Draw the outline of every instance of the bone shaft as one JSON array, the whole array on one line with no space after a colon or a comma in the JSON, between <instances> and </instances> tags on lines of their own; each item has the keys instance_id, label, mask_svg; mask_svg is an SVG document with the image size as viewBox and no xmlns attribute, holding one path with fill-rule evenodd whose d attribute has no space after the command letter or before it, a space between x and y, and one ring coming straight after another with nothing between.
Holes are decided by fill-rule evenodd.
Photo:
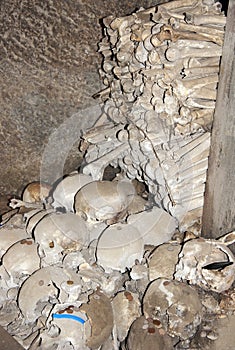
<instances>
[{"instance_id":1,"label":"bone shaft","mask_svg":"<svg viewBox=\"0 0 235 350\"><path fill-rule=\"evenodd\" d=\"M204 58L211 57L211 55L216 56L221 56L222 52L222 48L220 46L216 45L213 47L198 48L192 47L188 47L176 48L170 47L166 52L166 58L170 61L175 61L179 59L185 58L192 57Z\"/></svg>"},{"instance_id":2,"label":"bone shaft","mask_svg":"<svg viewBox=\"0 0 235 350\"><path fill-rule=\"evenodd\" d=\"M158 6L159 10L161 10L161 8L168 10L172 10L187 7L192 8L198 5L200 1L201 0L180 0L176 1L171 1L167 3L165 3L161 5Z\"/></svg>"},{"instance_id":3,"label":"bone shaft","mask_svg":"<svg viewBox=\"0 0 235 350\"><path fill-rule=\"evenodd\" d=\"M180 157L181 157L190 152L194 149L198 147L198 145L204 144L204 148L209 146L210 139L210 135L209 133L205 133L192 141L188 144L183 147L178 151L177 152L177 156Z\"/></svg>"},{"instance_id":4,"label":"bone shaft","mask_svg":"<svg viewBox=\"0 0 235 350\"><path fill-rule=\"evenodd\" d=\"M189 97L185 102L184 105L190 108L203 108L207 109L215 108L215 101L202 99L198 99Z\"/></svg>"},{"instance_id":5,"label":"bone shaft","mask_svg":"<svg viewBox=\"0 0 235 350\"><path fill-rule=\"evenodd\" d=\"M190 95L193 98L199 98L204 99L204 98L208 100L216 100L217 92L217 90L215 89L213 90L205 88L207 87L202 87L192 92Z\"/></svg>"},{"instance_id":6,"label":"bone shaft","mask_svg":"<svg viewBox=\"0 0 235 350\"><path fill-rule=\"evenodd\" d=\"M83 173L86 174L92 174L92 175L94 178L94 180L99 180L102 175L103 171L106 166L120 155L120 153L124 152L128 147L128 144L122 144L118 147L101 157L85 166L83 169Z\"/></svg>"},{"instance_id":7,"label":"bone shaft","mask_svg":"<svg viewBox=\"0 0 235 350\"><path fill-rule=\"evenodd\" d=\"M174 19L169 20L171 21L172 27L178 30L184 31L187 32L194 32L200 34L204 34L211 35L212 39L213 37L214 36L218 36L222 39L224 35L224 31L206 26L194 25L189 24L180 22Z\"/></svg>"},{"instance_id":8,"label":"bone shaft","mask_svg":"<svg viewBox=\"0 0 235 350\"><path fill-rule=\"evenodd\" d=\"M218 74L212 74L214 75L205 76L207 77L202 77L194 79L185 79L182 81L185 88L188 89L192 88L196 89L201 88L209 84L213 83L217 83L218 81Z\"/></svg>"},{"instance_id":9,"label":"bone shaft","mask_svg":"<svg viewBox=\"0 0 235 350\"><path fill-rule=\"evenodd\" d=\"M208 16L196 14L193 15L186 13L185 17L187 23L191 23L197 25L208 24L206 25L214 24L215 26L219 26L225 26L226 22L226 18L225 16L217 15L206 15ZM221 29L221 31L224 31L223 27Z\"/></svg>"},{"instance_id":10,"label":"bone shaft","mask_svg":"<svg viewBox=\"0 0 235 350\"><path fill-rule=\"evenodd\" d=\"M208 57L204 58L190 58L189 60L185 60L184 64L184 68L204 67L217 66L219 70L219 67L220 57Z\"/></svg>"},{"instance_id":11,"label":"bone shaft","mask_svg":"<svg viewBox=\"0 0 235 350\"><path fill-rule=\"evenodd\" d=\"M219 66L209 66L204 67L199 67L185 68L184 70L184 74L187 76L202 76L204 77L211 74L218 74L219 72Z\"/></svg>"}]
</instances>

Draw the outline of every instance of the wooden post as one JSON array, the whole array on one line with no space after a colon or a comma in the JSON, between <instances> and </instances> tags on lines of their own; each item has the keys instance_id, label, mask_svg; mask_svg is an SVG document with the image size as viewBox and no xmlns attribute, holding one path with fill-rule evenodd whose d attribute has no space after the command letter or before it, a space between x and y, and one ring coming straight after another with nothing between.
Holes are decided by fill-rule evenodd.
<instances>
[{"instance_id":1,"label":"wooden post","mask_svg":"<svg viewBox=\"0 0 235 350\"><path fill-rule=\"evenodd\" d=\"M212 238L216 238L235 229L235 0L230 0L229 2L225 35L222 57L216 105L213 124L210 154L205 196L205 199L202 222L202 233L203 237Z\"/></svg>"}]
</instances>

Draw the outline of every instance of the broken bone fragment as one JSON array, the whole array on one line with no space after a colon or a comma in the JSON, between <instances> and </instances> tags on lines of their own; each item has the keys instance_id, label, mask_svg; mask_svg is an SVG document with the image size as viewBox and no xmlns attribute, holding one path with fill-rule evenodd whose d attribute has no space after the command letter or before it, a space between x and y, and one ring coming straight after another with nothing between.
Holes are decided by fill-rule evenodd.
<instances>
[{"instance_id":1,"label":"broken bone fragment","mask_svg":"<svg viewBox=\"0 0 235 350\"><path fill-rule=\"evenodd\" d=\"M140 303L138 294L127 291L121 291L115 295L112 301L112 306L114 318L114 323L116 327L117 334L117 338L121 341L125 339L128 333L129 329L131 325L141 314L140 309L141 305Z\"/></svg>"},{"instance_id":2,"label":"broken bone fragment","mask_svg":"<svg viewBox=\"0 0 235 350\"><path fill-rule=\"evenodd\" d=\"M82 304L79 310L86 313L91 325L91 334L86 341L87 346L92 349L97 349L108 339L111 334L113 327L113 313L110 299L100 290L98 289L89 296L89 300L87 304Z\"/></svg>"},{"instance_id":3,"label":"broken bone fragment","mask_svg":"<svg viewBox=\"0 0 235 350\"><path fill-rule=\"evenodd\" d=\"M99 239L97 244L96 251L97 263L103 267L105 271L116 270L123 272L128 268L130 268L134 265L136 260L141 261L144 251L144 242L138 229L130 224L122 223L118 223L108 227L101 235Z\"/></svg>"},{"instance_id":4,"label":"broken bone fragment","mask_svg":"<svg viewBox=\"0 0 235 350\"><path fill-rule=\"evenodd\" d=\"M179 258L179 254L182 248L182 246L176 242L168 242L159 246L152 251L151 254L148 259L148 269L150 282L156 279L161 277L171 279L173 278L175 270L175 267L177 263Z\"/></svg>"}]
</instances>

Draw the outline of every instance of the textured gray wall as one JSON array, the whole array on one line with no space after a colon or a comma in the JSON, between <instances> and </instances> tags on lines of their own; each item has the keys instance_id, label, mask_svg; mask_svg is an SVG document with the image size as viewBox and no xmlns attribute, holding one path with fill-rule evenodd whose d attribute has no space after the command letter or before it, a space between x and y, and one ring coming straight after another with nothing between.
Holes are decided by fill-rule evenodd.
<instances>
[{"instance_id":1,"label":"textured gray wall","mask_svg":"<svg viewBox=\"0 0 235 350\"><path fill-rule=\"evenodd\" d=\"M78 112L76 127L77 131L85 126L92 125L96 116L93 111L84 115L83 108L97 105L91 96L101 88L101 83L97 72L101 62L101 57L97 50L97 44L102 37L102 28L99 22L101 18L111 14L119 16L130 13L141 6L150 7L158 1L136 0L131 1L109 0L0 0L0 82L1 86L0 105L0 140L1 144L0 161L1 166L0 177L0 194L17 194L28 182L39 179L42 155L53 133L64 123L66 128L66 121ZM75 143L68 152L60 157L65 141L60 133L61 147L55 149L47 160L51 159L51 170L57 163L62 163L66 160L63 171L66 173L76 168L79 164L79 153L77 149L78 141L75 136ZM46 174L44 169L44 179L53 180L52 174ZM49 147L53 147L53 139Z\"/></svg>"}]
</instances>

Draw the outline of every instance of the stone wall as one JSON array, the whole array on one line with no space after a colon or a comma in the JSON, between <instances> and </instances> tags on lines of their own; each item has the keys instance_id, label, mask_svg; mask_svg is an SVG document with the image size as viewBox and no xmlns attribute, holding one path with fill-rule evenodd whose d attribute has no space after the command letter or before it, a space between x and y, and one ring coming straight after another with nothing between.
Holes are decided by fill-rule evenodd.
<instances>
[{"instance_id":1,"label":"stone wall","mask_svg":"<svg viewBox=\"0 0 235 350\"><path fill-rule=\"evenodd\" d=\"M0 141L1 145L0 160L1 164L0 179L0 194L19 194L22 189L28 182L39 179L42 159L46 145L51 149L56 146L47 159L47 168L42 176L44 180L53 181L57 174L52 175L51 171L59 164L65 174L77 168L80 162L80 157L77 149L80 129L92 125L99 113L97 102L91 97L102 87L98 73L98 69L101 63L101 56L97 51L97 44L102 37L101 19L111 14L119 16L130 13L141 6L148 7L155 5L161 1L141 0L123 1L115 0L65 0L20 0L1 1L0 26L0 82L1 86L0 99ZM66 124L72 116L74 118L72 127L74 144L66 147L66 135L57 132L58 128L69 131ZM56 138L51 137L54 132Z\"/></svg>"}]
</instances>

